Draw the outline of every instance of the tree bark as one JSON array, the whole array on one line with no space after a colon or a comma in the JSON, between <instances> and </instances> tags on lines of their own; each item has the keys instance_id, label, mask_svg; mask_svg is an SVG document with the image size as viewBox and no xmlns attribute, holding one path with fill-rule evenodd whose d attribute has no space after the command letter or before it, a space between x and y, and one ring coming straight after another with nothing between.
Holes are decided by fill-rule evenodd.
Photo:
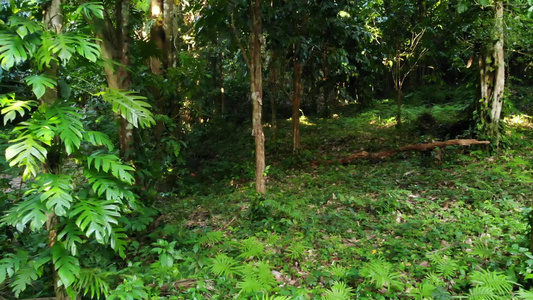
<instances>
[{"instance_id":1,"label":"tree bark","mask_svg":"<svg viewBox=\"0 0 533 300\"><path fill-rule=\"evenodd\" d=\"M300 133L300 124L299 120L300 116L300 109L302 90L302 84L301 80L302 74L302 65L298 58L294 58L294 92L292 104L292 125L293 147L293 154L297 154L301 146Z\"/></svg>"},{"instance_id":2,"label":"tree bark","mask_svg":"<svg viewBox=\"0 0 533 300\"><path fill-rule=\"evenodd\" d=\"M115 13L117 20L117 28L114 27L109 15L106 15L105 21L93 24L97 38L98 38L102 57L107 61L104 65L104 72L109 89L129 90L131 85L131 78L127 69L130 64L129 25L129 18L130 12L129 1L125 0L121 0L116 3ZM121 157L128 159L132 156L133 134L133 126L120 116L117 116L118 122L120 153ZM118 62L122 65L115 67L112 63L112 61Z\"/></svg>"},{"instance_id":3,"label":"tree bark","mask_svg":"<svg viewBox=\"0 0 533 300\"><path fill-rule=\"evenodd\" d=\"M251 57L250 62L251 86L251 95L253 106L253 134L255 139L256 172L255 178L256 184L256 191L260 194L266 194L266 182L264 174L265 168L265 148L264 150L265 139L262 124L262 102L263 98L262 85L262 64L261 49L262 27L261 0L252 0L251 7L252 22L251 26L251 42L250 47Z\"/></svg>"},{"instance_id":4,"label":"tree bark","mask_svg":"<svg viewBox=\"0 0 533 300\"><path fill-rule=\"evenodd\" d=\"M488 46L479 60L480 84L480 88L482 104L478 109L484 133L492 139L498 147L500 137L499 126L502 110L505 85L505 73L504 46L504 24L503 20L504 10L504 4L502 0L495 1L495 16L493 32L493 39L490 40Z\"/></svg>"}]
</instances>

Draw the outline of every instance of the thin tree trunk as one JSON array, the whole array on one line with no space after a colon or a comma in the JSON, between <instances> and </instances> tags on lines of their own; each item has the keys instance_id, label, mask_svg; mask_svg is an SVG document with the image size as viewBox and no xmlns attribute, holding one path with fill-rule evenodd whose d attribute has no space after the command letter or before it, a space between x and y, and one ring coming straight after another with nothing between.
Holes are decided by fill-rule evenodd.
<instances>
[{"instance_id":1,"label":"thin tree trunk","mask_svg":"<svg viewBox=\"0 0 533 300\"><path fill-rule=\"evenodd\" d=\"M293 154L297 154L299 150L301 145L300 134L300 125L299 121L300 115L300 108L302 92L302 64L296 57L294 60L294 91L292 107L292 125L293 147Z\"/></svg>"},{"instance_id":2,"label":"thin tree trunk","mask_svg":"<svg viewBox=\"0 0 533 300\"><path fill-rule=\"evenodd\" d=\"M43 21L50 30L58 34L62 32L63 20L63 14L61 6L61 0L50 0L44 10ZM46 214L47 218L45 225L46 229L48 232L48 245L50 249L57 241L57 227L59 220L52 210ZM52 264L53 282L55 295L57 300L70 300L63 285L59 287L59 276L54 264ZM45 92L41 99L41 102L52 105L58 100L58 90L55 88L46 88ZM58 78L58 62L52 61L49 67L45 68L44 73L53 78ZM47 169L52 172L57 171L57 159L49 159L52 157L57 156L53 153L49 153L47 159Z\"/></svg>"},{"instance_id":3,"label":"thin tree trunk","mask_svg":"<svg viewBox=\"0 0 533 300\"><path fill-rule=\"evenodd\" d=\"M219 76L220 96L220 106L221 114L223 115L225 114L226 106L225 88L224 83L223 60L224 56L222 50L219 53L218 64L219 72Z\"/></svg>"},{"instance_id":4,"label":"thin tree trunk","mask_svg":"<svg viewBox=\"0 0 533 300\"><path fill-rule=\"evenodd\" d=\"M251 95L253 106L253 133L255 138L256 174L255 178L256 184L256 191L260 194L266 194L266 185L264 173L265 169L265 148L264 150L265 139L262 124L262 72L261 43L262 29L261 0L253 0L251 10L252 20L250 53L251 52L250 68L251 80Z\"/></svg>"},{"instance_id":5,"label":"thin tree trunk","mask_svg":"<svg viewBox=\"0 0 533 300\"><path fill-rule=\"evenodd\" d=\"M277 90L276 86L278 67L276 53L272 52L271 64L270 68L270 78L269 78L271 93L270 97L271 103L271 116L272 134L273 132L272 138L275 143L277 140L278 125L277 118Z\"/></svg>"},{"instance_id":6,"label":"thin tree trunk","mask_svg":"<svg viewBox=\"0 0 533 300\"><path fill-rule=\"evenodd\" d=\"M495 28L497 40L494 48L495 68L495 73L493 97L492 101L491 120L497 126L501 117L505 84L505 70L504 47L504 30L503 25L504 4L502 0L496 2L496 13Z\"/></svg>"}]
</instances>

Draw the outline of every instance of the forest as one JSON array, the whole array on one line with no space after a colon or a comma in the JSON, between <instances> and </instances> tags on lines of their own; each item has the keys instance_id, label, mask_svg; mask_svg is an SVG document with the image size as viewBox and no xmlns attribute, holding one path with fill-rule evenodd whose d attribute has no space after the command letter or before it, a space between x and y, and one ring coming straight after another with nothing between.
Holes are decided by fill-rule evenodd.
<instances>
[{"instance_id":1,"label":"forest","mask_svg":"<svg viewBox=\"0 0 533 300\"><path fill-rule=\"evenodd\" d=\"M72 0L8 0L0 4L0 299L80 300L85 299L250 299L254 300L359 299L533 299L533 0L106 0L93 2Z\"/></svg>"}]
</instances>

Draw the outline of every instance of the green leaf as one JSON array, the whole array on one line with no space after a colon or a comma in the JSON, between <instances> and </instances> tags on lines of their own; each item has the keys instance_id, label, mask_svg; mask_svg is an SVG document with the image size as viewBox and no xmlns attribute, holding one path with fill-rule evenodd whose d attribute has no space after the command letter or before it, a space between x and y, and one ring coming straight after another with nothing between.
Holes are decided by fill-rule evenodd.
<instances>
[{"instance_id":1,"label":"green leaf","mask_svg":"<svg viewBox=\"0 0 533 300\"><path fill-rule=\"evenodd\" d=\"M36 176L37 172L40 168L40 164L45 162L47 153L47 150L36 141L32 135L24 135L9 142L14 143L6 149L6 160L10 161L9 166L17 166L24 167L23 179L27 179L32 176Z\"/></svg>"},{"instance_id":2,"label":"green leaf","mask_svg":"<svg viewBox=\"0 0 533 300\"><path fill-rule=\"evenodd\" d=\"M135 195L132 191L128 189L128 185L107 174L96 172L92 170L85 169L84 173L89 182L92 186L93 191L99 196L101 196L105 193L106 200L110 200L124 202L122 201L127 200L130 207L135 207L137 204L137 200Z\"/></svg>"},{"instance_id":3,"label":"green leaf","mask_svg":"<svg viewBox=\"0 0 533 300\"><path fill-rule=\"evenodd\" d=\"M112 224L118 224L117 218L120 217L120 209L113 201L103 201L94 199L90 199L76 204L70 214L71 218L77 217L76 220L76 224L83 232L84 230L86 236L89 237L94 234L97 241L102 244L105 244L108 238L113 232Z\"/></svg>"},{"instance_id":4,"label":"green leaf","mask_svg":"<svg viewBox=\"0 0 533 300\"><path fill-rule=\"evenodd\" d=\"M38 22L34 19L25 18L17 16L10 16L9 18L9 22L11 27L16 29L17 34L22 38L23 38L27 35L42 30L42 23Z\"/></svg>"},{"instance_id":5,"label":"green leaf","mask_svg":"<svg viewBox=\"0 0 533 300\"><path fill-rule=\"evenodd\" d=\"M57 85L57 81L48 77L44 75L33 75L25 78L26 83L32 87L32 91L36 96L39 99L43 96L46 91L46 87L52 89Z\"/></svg>"},{"instance_id":6,"label":"green leaf","mask_svg":"<svg viewBox=\"0 0 533 300\"><path fill-rule=\"evenodd\" d=\"M491 5L491 1L489 0L479 0L479 4L483 7L487 7L487 6Z\"/></svg>"},{"instance_id":7,"label":"green leaf","mask_svg":"<svg viewBox=\"0 0 533 300\"><path fill-rule=\"evenodd\" d=\"M219 253L213 260L212 262L211 271L217 276L226 276L226 277L230 276L236 272L238 268L237 267L237 261L223 253Z\"/></svg>"},{"instance_id":8,"label":"green leaf","mask_svg":"<svg viewBox=\"0 0 533 300\"><path fill-rule=\"evenodd\" d=\"M37 271L28 264L27 264L19 270L16 274L12 283L11 286L16 297L18 298L21 292L23 292L27 287L29 285L35 280L38 279L39 275Z\"/></svg>"},{"instance_id":9,"label":"green leaf","mask_svg":"<svg viewBox=\"0 0 533 300\"><path fill-rule=\"evenodd\" d=\"M104 101L111 103L113 111L119 114L135 127L140 127L142 128L149 127L155 123L152 113L147 109L151 107L146 101L145 103L146 98L141 96L136 95L132 92L113 89L108 89L103 92L96 94L103 96Z\"/></svg>"},{"instance_id":10,"label":"green leaf","mask_svg":"<svg viewBox=\"0 0 533 300\"><path fill-rule=\"evenodd\" d=\"M25 61L28 57L28 56L24 47L24 43L20 36L15 34L4 33L0 33L0 65L3 69L8 70L15 65Z\"/></svg>"},{"instance_id":11,"label":"green leaf","mask_svg":"<svg viewBox=\"0 0 533 300\"><path fill-rule=\"evenodd\" d=\"M109 136L102 132L96 131L85 131L84 133L83 131L84 139L94 146L105 146L111 151L115 148Z\"/></svg>"},{"instance_id":12,"label":"green leaf","mask_svg":"<svg viewBox=\"0 0 533 300\"><path fill-rule=\"evenodd\" d=\"M77 52L81 55L87 59L92 62L96 62L97 60L100 56L100 47L95 43L88 41L90 40L84 39L80 39L76 48Z\"/></svg>"},{"instance_id":13,"label":"green leaf","mask_svg":"<svg viewBox=\"0 0 533 300\"><path fill-rule=\"evenodd\" d=\"M78 44L79 38L71 33L62 33L64 34L59 34L54 37L52 43L48 49L51 53L56 54L62 61L65 65L70 59L75 51L76 45Z\"/></svg>"},{"instance_id":14,"label":"green leaf","mask_svg":"<svg viewBox=\"0 0 533 300\"><path fill-rule=\"evenodd\" d=\"M40 197L41 201L44 202L48 210L53 210L57 216L64 216L67 214L67 210L70 209L73 199L70 194L73 187L71 183L72 179L70 176L59 174L60 175L50 174L44 174L38 177L37 181L39 185L39 191L42 193Z\"/></svg>"},{"instance_id":15,"label":"green leaf","mask_svg":"<svg viewBox=\"0 0 533 300\"><path fill-rule=\"evenodd\" d=\"M77 108L60 104L50 107L46 112L47 121L48 120L56 125L56 130L65 146L65 150L68 155L72 154L74 150L79 149L84 130L81 120L82 116L77 112Z\"/></svg>"},{"instance_id":16,"label":"green leaf","mask_svg":"<svg viewBox=\"0 0 533 300\"><path fill-rule=\"evenodd\" d=\"M28 223L30 224L30 230L34 231L41 230L47 219L46 213L48 212L44 204L40 200L40 195L34 190L30 190L26 192L27 197L21 202L11 208L1 219L1 223L16 227L18 231L23 231Z\"/></svg>"},{"instance_id":17,"label":"green leaf","mask_svg":"<svg viewBox=\"0 0 533 300\"><path fill-rule=\"evenodd\" d=\"M16 100L14 94L8 95L0 95L0 106L4 108L1 110L1 114L4 114L4 126L9 122L15 120L17 113L22 117L25 115L26 111L30 111L32 106L37 106L39 102L31 100L26 101L22 100Z\"/></svg>"},{"instance_id":18,"label":"green leaf","mask_svg":"<svg viewBox=\"0 0 533 300\"><path fill-rule=\"evenodd\" d=\"M100 269L81 269L80 273L79 280L74 283L76 290L83 291L84 296L90 293L91 299L98 298L102 295L106 298L109 293L110 289L108 283L106 283L110 281L108 277L113 274L110 272L104 272Z\"/></svg>"},{"instance_id":19,"label":"green leaf","mask_svg":"<svg viewBox=\"0 0 533 300\"><path fill-rule=\"evenodd\" d=\"M70 255L60 242L56 242L52 247L52 256L54 267L60 279L61 284L66 288L70 287L73 284L80 273L80 269L79 262L77 258Z\"/></svg>"},{"instance_id":20,"label":"green leaf","mask_svg":"<svg viewBox=\"0 0 533 300\"><path fill-rule=\"evenodd\" d=\"M120 180L130 185L134 183L134 178L129 172L135 170L130 166L126 165L122 163L120 159L116 156L111 154L94 153L87 157L88 167L94 167L97 171L101 170L106 173L111 173L115 177Z\"/></svg>"},{"instance_id":21,"label":"green leaf","mask_svg":"<svg viewBox=\"0 0 533 300\"><path fill-rule=\"evenodd\" d=\"M42 33L41 40L41 46L37 49L35 57L39 70L43 70L45 66L46 67L50 67L50 63L53 61L57 61L57 58L53 54L50 49L52 49L53 45L53 35L49 32L46 31Z\"/></svg>"},{"instance_id":22,"label":"green leaf","mask_svg":"<svg viewBox=\"0 0 533 300\"><path fill-rule=\"evenodd\" d=\"M111 248L115 250L119 255L123 260L126 256L125 252L127 244L126 240L127 236L122 228L114 228L111 233L110 238L110 244Z\"/></svg>"},{"instance_id":23,"label":"green leaf","mask_svg":"<svg viewBox=\"0 0 533 300\"><path fill-rule=\"evenodd\" d=\"M66 249L70 251L70 252L74 257L77 253L77 249L78 245L84 242L80 237L85 234L73 223L68 223L58 235L58 240L63 241Z\"/></svg>"},{"instance_id":24,"label":"green leaf","mask_svg":"<svg viewBox=\"0 0 533 300\"><path fill-rule=\"evenodd\" d=\"M75 13L76 16L82 13L87 19L92 20L92 16L96 16L99 20L104 18L103 11L104 9L101 3L97 2L88 2L80 5L78 7Z\"/></svg>"}]
</instances>

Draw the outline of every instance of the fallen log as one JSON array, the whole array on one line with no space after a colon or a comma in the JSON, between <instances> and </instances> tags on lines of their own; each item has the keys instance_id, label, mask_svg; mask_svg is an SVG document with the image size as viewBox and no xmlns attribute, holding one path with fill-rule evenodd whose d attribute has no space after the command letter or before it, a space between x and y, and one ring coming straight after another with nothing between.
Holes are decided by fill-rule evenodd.
<instances>
[{"instance_id":1,"label":"fallen log","mask_svg":"<svg viewBox=\"0 0 533 300\"><path fill-rule=\"evenodd\" d=\"M360 159L383 159L391 156L397 153L411 151L426 151L431 150L437 148L443 148L449 146L455 145L462 146L466 146L482 144L490 144L490 141L479 141L475 139L455 139L453 140L443 141L421 144L410 145L398 148L393 150L383 151L371 153L364 151L359 152L351 155L340 160L340 164L346 164L350 163L355 160Z\"/></svg>"}]
</instances>

